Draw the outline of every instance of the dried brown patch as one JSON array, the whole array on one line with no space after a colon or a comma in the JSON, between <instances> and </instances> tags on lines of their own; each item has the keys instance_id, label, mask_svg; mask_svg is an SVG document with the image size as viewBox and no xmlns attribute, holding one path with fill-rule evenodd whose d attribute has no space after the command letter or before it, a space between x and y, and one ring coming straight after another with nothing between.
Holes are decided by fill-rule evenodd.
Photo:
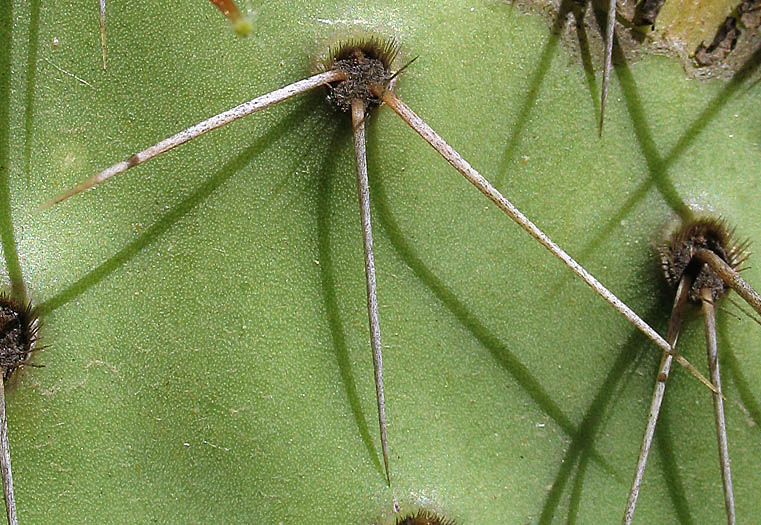
<instances>
[{"instance_id":1,"label":"dried brown patch","mask_svg":"<svg viewBox=\"0 0 761 525\"><path fill-rule=\"evenodd\" d=\"M681 61L688 76L696 78L730 77L747 63L761 47L761 0L618 0L615 30L616 43L613 59L614 64L622 62L631 63L648 54L669 55ZM543 14L553 31L560 35L567 48L580 64L591 63L594 69L601 71L603 66L604 35L608 4L607 0L505 0L524 11Z\"/></svg>"}]
</instances>

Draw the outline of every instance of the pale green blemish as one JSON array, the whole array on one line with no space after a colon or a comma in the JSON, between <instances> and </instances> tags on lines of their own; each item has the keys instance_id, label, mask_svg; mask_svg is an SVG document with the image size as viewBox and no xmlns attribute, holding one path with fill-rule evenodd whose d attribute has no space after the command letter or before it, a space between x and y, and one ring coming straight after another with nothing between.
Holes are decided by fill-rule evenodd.
<instances>
[{"instance_id":1,"label":"pale green blemish","mask_svg":"<svg viewBox=\"0 0 761 525\"><path fill-rule=\"evenodd\" d=\"M238 35L242 37L246 37L249 35L253 28L251 21L245 17L240 17L239 19L233 22L233 26L234 30Z\"/></svg>"}]
</instances>

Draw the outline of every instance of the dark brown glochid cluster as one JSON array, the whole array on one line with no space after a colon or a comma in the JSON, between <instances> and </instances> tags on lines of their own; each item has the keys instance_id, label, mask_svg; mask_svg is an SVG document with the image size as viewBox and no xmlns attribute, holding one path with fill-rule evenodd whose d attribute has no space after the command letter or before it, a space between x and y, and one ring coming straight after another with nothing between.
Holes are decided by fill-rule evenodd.
<instances>
[{"instance_id":1,"label":"dark brown glochid cluster","mask_svg":"<svg viewBox=\"0 0 761 525\"><path fill-rule=\"evenodd\" d=\"M733 239L734 229L728 228L724 219L708 218L700 218L687 223L673 233L668 243L661 248L661 262L666 279L672 287L676 288L685 272L690 272L693 282L688 295L690 300L700 302L700 290L707 288L711 290L714 303L730 289L715 271L695 258L695 251L700 248L712 251L737 271L747 258L747 242L736 244Z\"/></svg>"},{"instance_id":2,"label":"dark brown glochid cluster","mask_svg":"<svg viewBox=\"0 0 761 525\"><path fill-rule=\"evenodd\" d=\"M31 304L21 305L5 295L0 295L0 365L4 380L8 379L14 370L21 366L29 357L31 352L35 350L35 346L38 340L39 319Z\"/></svg>"},{"instance_id":3,"label":"dark brown glochid cluster","mask_svg":"<svg viewBox=\"0 0 761 525\"><path fill-rule=\"evenodd\" d=\"M381 102L370 90L371 85L378 84L384 86L388 84L393 76L391 69L393 63L399 52L399 45L393 40L382 40L375 37L349 41L338 46L330 51L328 60L322 65L326 70L337 69L342 71L348 76L347 80L328 84L328 100L336 109L346 112L351 111L351 100L358 99L363 101L368 109L378 106Z\"/></svg>"},{"instance_id":4,"label":"dark brown glochid cluster","mask_svg":"<svg viewBox=\"0 0 761 525\"><path fill-rule=\"evenodd\" d=\"M428 510L419 510L416 514L397 519L396 525L456 525L454 521L438 515Z\"/></svg>"}]
</instances>

